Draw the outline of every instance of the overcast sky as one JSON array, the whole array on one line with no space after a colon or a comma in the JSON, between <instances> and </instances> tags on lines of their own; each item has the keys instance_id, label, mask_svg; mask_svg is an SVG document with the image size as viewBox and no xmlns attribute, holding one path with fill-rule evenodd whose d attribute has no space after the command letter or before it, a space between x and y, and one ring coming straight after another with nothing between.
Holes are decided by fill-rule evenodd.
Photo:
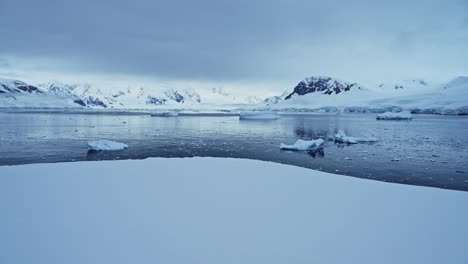
<instances>
[{"instance_id":1,"label":"overcast sky","mask_svg":"<svg viewBox=\"0 0 468 264\"><path fill-rule=\"evenodd\" d=\"M0 0L0 75L13 77L55 79L68 78L84 79L89 78L138 78L197 82L238 83L240 88L244 85L261 84L274 90L284 90L283 85L295 84L306 76L327 75L358 82L407 79L415 77L442 80L459 75L468 75L468 0L379 1L375 0L336 1L292 0L194 0L190 1L172 0L110 0L106 1L92 0Z\"/></svg>"}]
</instances>

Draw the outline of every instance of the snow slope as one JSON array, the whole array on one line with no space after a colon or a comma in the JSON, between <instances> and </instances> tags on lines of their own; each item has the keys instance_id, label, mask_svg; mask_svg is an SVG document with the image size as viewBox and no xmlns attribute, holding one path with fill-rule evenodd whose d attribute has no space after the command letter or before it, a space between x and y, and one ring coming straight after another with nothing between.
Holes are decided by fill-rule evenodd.
<instances>
[{"instance_id":1,"label":"snow slope","mask_svg":"<svg viewBox=\"0 0 468 264\"><path fill-rule=\"evenodd\" d=\"M182 87L150 86L130 85L123 89L115 87L111 85L101 86L97 86L89 83L67 84L59 82L45 82L33 87L40 93L46 95L48 99L44 98L40 100L32 96L24 96L15 101L6 99L12 97L10 90L3 91L1 84L4 83L10 85L15 82L20 82L8 79L0 79L0 96L0 107L25 107L25 105L32 107L42 107L45 105L50 105L54 107L67 107L67 104L57 103L57 101L63 101L75 107L82 107L98 109L153 109L157 108L176 109L182 108L187 109L226 107L233 107L256 104L262 102L262 100L254 96L233 95L220 88L214 88L210 90L201 90L197 91L191 88ZM21 82L25 86L28 84Z\"/></svg>"},{"instance_id":2,"label":"snow slope","mask_svg":"<svg viewBox=\"0 0 468 264\"><path fill-rule=\"evenodd\" d=\"M43 89L39 86L30 85L18 80L0 78L0 107L21 107L58 108L74 108L82 106L78 98L60 90L56 89L52 86L50 86L50 93L48 89Z\"/></svg>"},{"instance_id":3,"label":"snow slope","mask_svg":"<svg viewBox=\"0 0 468 264\"><path fill-rule=\"evenodd\" d=\"M292 166L251 160L208 158L160 159L42 164L0 167L0 207L3 213L0 219L0 263L115 263L308 263L332 263L389 264L439 263L466 264L468 259L468 213L466 209L468 193L438 189L386 183L335 175Z\"/></svg>"},{"instance_id":4,"label":"snow slope","mask_svg":"<svg viewBox=\"0 0 468 264\"><path fill-rule=\"evenodd\" d=\"M390 106L398 106L404 109L410 110L414 112L422 112L442 114L468 114L468 77L458 77L443 85L440 85L437 89L433 89L426 93L379 99L368 102L373 107L382 108Z\"/></svg>"},{"instance_id":5,"label":"snow slope","mask_svg":"<svg viewBox=\"0 0 468 264\"><path fill-rule=\"evenodd\" d=\"M299 83L291 94L283 101L268 104L268 109L281 110L300 110L331 111L365 111L382 112L394 109L403 110L409 110L416 113L459 114L468 114L468 77L458 77L444 84L436 84L417 79L405 81L398 83L381 84L374 86L367 86L341 81L327 77L312 77Z\"/></svg>"}]
</instances>

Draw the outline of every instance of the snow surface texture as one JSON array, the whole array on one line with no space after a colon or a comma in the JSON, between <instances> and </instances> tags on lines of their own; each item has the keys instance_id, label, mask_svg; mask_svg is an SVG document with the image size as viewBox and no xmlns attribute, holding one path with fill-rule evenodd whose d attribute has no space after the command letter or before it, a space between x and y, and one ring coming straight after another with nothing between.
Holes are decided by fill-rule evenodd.
<instances>
[{"instance_id":1,"label":"snow surface texture","mask_svg":"<svg viewBox=\"0 0 468 264\"><path fill-rule=\"evenodd\" d=\"M96 140L98 141L94 141L88 142L88 150L91 151L112 151L123 150L128 148L128 145L118 142L107 140Z\"/></svg>"},{"instance_id":2,"label":"snow surface texture","mask_svg":"<svg viewBox=\"0 0 468 264\"><path fill-rule=\"evenodd\" d=\"M298 167L252 160L208 158L160 159L41 164L0 167L0 207L3 213L0 219L0 263L60 264L65 263L256 263L325 263L394 264L435 263L466 264L468 259L468 213L466 209L468 193L431 188L385 183L335 175Z\"/></svg>"},{"instance_id":3,"label":"snow surface texture","mask_svg":"<svg viewBox=\"0 0 468 264\"><path fill-rule=\"evenodd\" d=\"M279 116L276 112L256 111L253 111L249 112L240 112L239 114L239 118L242 120L274 120L279 118Z\"/></svg>"},{"instance_id":4,"label":"snow surface texture","mask_svg":"<svg viewBox=\"0 0 468 264\"><path fill-rule=\"evenodd\" d=\"M280 149L287 150L296 150L300 151L317 150L321 148L323 148L324 143L323 139L312 140L308 141L300 139L299 139L292 145L288 145L281 143L280 145Z\"/></svg>"},{"instance_id":5,"label":"snow surface texture","mask_svg":"<svg viewBox=\"0 0 468 264\"><path fill-rule=\"evenodd\" d=\"M180 114L176 111L167 111L163 112L155 112L151 113L151 116L158 117L176 117Z\"/></svg>"},{"instance_id":6,"label":"snow surface texture","mask_svg":"<svg viewBox=\"0 0 468 264\"><path fill-rule=\"evenodd\" d=\"M376 142L377 140L377 138L363 138L353 137L347 136L345 132L342 130L340 130L335 134L334 141L338 143L351 144L363 143Z\"/></svg>"},{"instance_id":7,"label":"snow surface texture","mask_svg":"<svg viewBox=\"0 0 468 264\"><path fill-rule=\"evenodd\" d=\"M376 119L379 120L411 120L412 118L412 114L406 111L404 112L387 112L380 114L377 115Z\"/></svg>"}]
</instances>

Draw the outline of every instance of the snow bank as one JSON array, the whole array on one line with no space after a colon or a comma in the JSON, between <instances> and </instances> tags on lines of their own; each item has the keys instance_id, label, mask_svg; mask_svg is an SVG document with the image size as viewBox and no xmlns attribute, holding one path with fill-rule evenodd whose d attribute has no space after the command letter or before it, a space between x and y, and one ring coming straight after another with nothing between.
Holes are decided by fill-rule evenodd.
<instances>
[{"instance_id":1,"label":"snow bank","mask_svg":"<svg viewBox=\"0 0 468 264\"><path fill-rule=\"evenodd\" d=\"M108 151L123 150L128 148L128 145L118 142L107 140L98 140L96 141L92 141L88 142L88 150L91 151Z\"/></svg>"},{"instance_id":2,"label":"snow bank","mask_svg":"<svg viewBox=\"0 0 468 264\"><path fill-rule=\"evenodd\" d=\"M411 120L412 118L412 116L410 112L404 111L402 112L387 112L380 114L377 115L377 120Z\"/></svg>"},{"instance_id":3,"label":"snow bank","mask_svg":"<svg viewBox=\"0 0 468 264\"><path fill-rule=\"evenodd\" d=\"M312 150L316 150L322 148L323 148L324 143L323 139L312 140L308 141L300 139L299 139L292 145L288 145L281 143L280 145L280 149L287 150L296 150L303 151Z\"/></svg>"},{"instance_id":4,"label":"snow bank","mask_svg":"<svg viewBox=\"0 0 468 264\"><path fill-rule=\"evenodd\" d=\"M252 111L250 112L240 112L239 114L239 118L242 120L272 120L277 119L280 117L279 116L276 112L260 111Z\"/></svg>"},{"instance_id":5,"label":"snow bank","mask_svg":"<svg viewBox=\"0 0 468 264\"><path fill-rule=\"evenodd\" d=\"M468 193L464 192L386 183L335 175L303 168L267 162L237 159L204 158L159 159L0 166L0 207L3 213L0 219L0 242L2 263L146 263L290 263L352 263L367 264L422 263L426 264L439 263L464 264L468 258L468 226L468 211L464 209L468 203Z\"/></svg>"},{"instance_id":6,"label":"snow bank","mask_svg":"<svg viewBox=\"0 0 468 264\"><path fill-rule=\"evenodd\" d=\"M175 117L179 115L180 114L176 111L166 111L164 112L157 112L151 113L151 116L156 117Z\"/></svg>"},{"instance_id":7,"label":"snow bank","mask_svg":"<svg viewBox=\"0 0 468 264\"><path fill-rule=\"evenodd\" d=\"M334 141L338 143L353 144L361 143L376 142L377 140L377 138L367 138L353 137L347 136L345 132L342 130L340 130L335 134Z\"/></svg>"}]
</instances>

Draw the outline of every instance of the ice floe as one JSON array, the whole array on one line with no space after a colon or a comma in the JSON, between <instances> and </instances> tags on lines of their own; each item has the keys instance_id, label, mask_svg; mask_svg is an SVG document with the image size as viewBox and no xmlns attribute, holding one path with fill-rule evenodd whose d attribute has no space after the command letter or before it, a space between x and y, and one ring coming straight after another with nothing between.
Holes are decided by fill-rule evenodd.
<instances>
[{"instance_id":1,"label":"ice floe","mask_svg":"<svg viewBox=\"0 0 468 264\"><path fill-rule=\"evenodd\" d=\"M411 113L407 111L402 111L404 112L387 112L380 114L377 115L376 119L379 120L410 120L412 119L412 115Z\"/></svg>"},{"instance_id":2,"label":"ice floe","mask_svg":"<svg viewBox=\"0 0 468 264\"><path fill-rule=\"evenodd\" d=\"M377 140L377 138L372 137L368 138L354 137L347 136L345 132L342 130L340 130L335 134L334 141L338 143L353 144L361 143L376 142Z\"/></svg>"},{"instance_id":3,"label":"ice floe","mask_svg":"<svg viewBox=\"0 0 468 264\"><path fill-rule=\"evenodd\" d=\"M110 151L123 150L128 148L128 145L118 142L107 140L98 140L96 141L92 141L88 142L88 150L91 151Z\"/></svg>"},{"instance_id":4,"label":"ice floe","mask_svg":"<svg viewBox=\"0 0 468 264\"><path fill-rule=\"evenodd\" d=\"M307 140L298 139L293 145L288 145L281 143L280 145L280 149L287 150L296 150L303 151L312 150L316 150L322 148L323 148L324 143L324 139L319 139L307 141Z\"/></svg>"},{"instance_id":5,"label":"ice floe","mask_svg":"<svg viewBox=\"0 0 468 264\"><path fill-rule=\"evenodd\" d=\"M239 114L239 118L242 120L274 120L279 118L279 116L276 112L260 111L251 111L247 112L240 112Z\"/></svg>"}]
</instances>

